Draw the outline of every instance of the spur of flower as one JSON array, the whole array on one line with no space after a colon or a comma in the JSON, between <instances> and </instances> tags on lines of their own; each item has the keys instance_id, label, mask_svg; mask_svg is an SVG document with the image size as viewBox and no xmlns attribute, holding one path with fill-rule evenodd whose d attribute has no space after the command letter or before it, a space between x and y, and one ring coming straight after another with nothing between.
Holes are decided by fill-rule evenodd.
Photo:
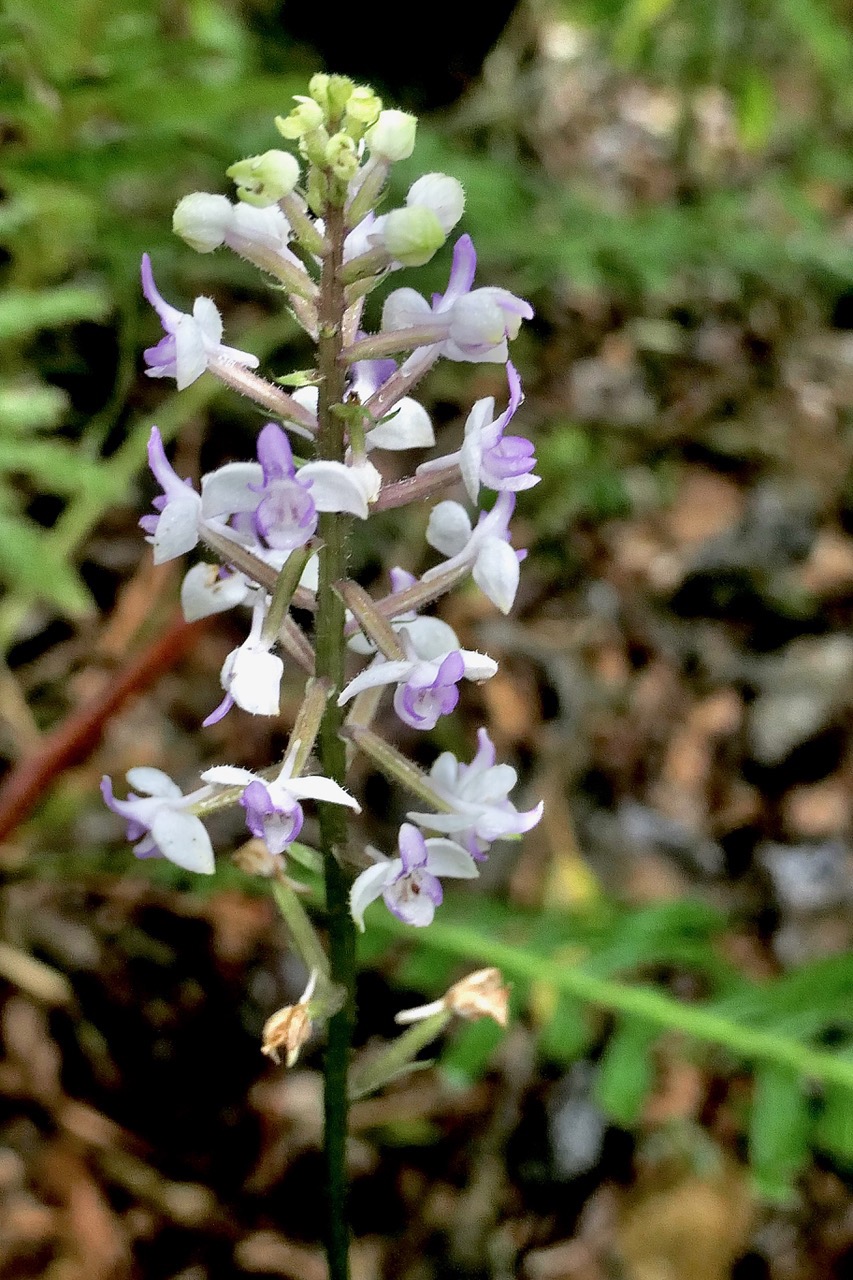
<instances>
[{"instance_id":1,"label":"spur of flower","mask_svg":"<svg viewBox=\"0 0 853 1280\"><path fill-rule=\"evenodd\" d=\"M474 857L454 841L444 838L425 838L417 828L408 822L401 825L398 840L398 858L388 858L372 848L367 851L377 860L356 878L351 888L350 907L353 918L360 929L364 929L364 912L371 903L381 896L394 915L406 924L423 927L432 923L436 907L443 901L441 878L473 879L479 874Z\"/></svg>"}]
</instances>

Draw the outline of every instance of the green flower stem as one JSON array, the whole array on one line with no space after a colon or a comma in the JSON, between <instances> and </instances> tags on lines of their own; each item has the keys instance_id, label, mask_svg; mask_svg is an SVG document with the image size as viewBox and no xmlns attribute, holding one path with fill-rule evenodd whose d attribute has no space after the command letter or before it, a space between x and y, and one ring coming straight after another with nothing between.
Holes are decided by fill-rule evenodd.
<instances>
[{"instance_id":1,"label":"green flower stem","mask_svg":"<svg viewBox=\"0 0 853 1280\"><path fill-rule=\"evenodd\" d=\"M347 840L347 811L338 804L318 805L325 874L331 981L346 991L343 1007L330 1019L325 1064L324 1093L327 1208L326 1245L330 1280L349 1280L349 1235L346 1155L348 1107L347 1081L355 1003L355 932L349 909L350 875L341 864ZM315 638L317 675L328 680L332 690L322 720L318 739L321 768L324 775L343 785L346 772L346 746L340 734L344 711L337 706L337 696L343 686L345 647L345 607L333 584L346 577L350 519L335 513L322 514L318 532L324 545L320 551ZM342 209L329 206L326 211L326 237L328 248L323 260L319 309L318 369L319 385L317 457L342 463L345 455L345 421L332 410L345 400L345 367L341 360L344 296L340 277L345 229Z\"/></svg>"},{"instance_id":2,"label":"green flower stem","mask_svg":"<svg viewBox=\"0 0 853 1280\"><path fill-rule=\"evenodd\" d=\"M401 784L420 800L439 812L450 813L454 812L453 806L436 792L429 777L421 770L371 729L348 721L344 732L391 780Z\"/></svg>"},{"instance_id":3,"label":"green flower stem","mask_svg":"<svg viewBox=\"0 0 853 1280\"><path fill-rule=\"evenodd\" d=\"M368 1060L361 1069L354 1072L350 1086L349 1095L351 1101L369 1095L410 1070L418 1052L440 1036L449 1024L453 1015L449 1010L442 1009L407 1028L398 1038L386 1044L380 1052Z\"/></svg>"},{"instance_id":4,"label":"green flower stem","mask_svg":"<svg viewBox=\"0 0 853 1280\"><path fill-rule=\"evenodd\" d=\"M406 654L400 641L386 617L377 610L371 597L360 585L350 579L336 584L336 590L359 624L366 637L373 642L387 660L405 660Z\"/></svg>"},{"instance_id":5,"label":"green flower stem","mask_svg":"<svg viewBox=\"0 0 853 1280\"><path fill-rule=\"evenodd\" d=\"M288 610L305 567L317 548L310 542L308 545L292 552L278 575L272 593L271 600L262 632L262 638L265 642L274 640L280 631L288 614Z\"/></svg>"},{"instance_id":6,"label":"green flower stem","mask_svg":"<svg viewBox=\"0 0 853 1280\"><path fill-rule=\"evenodd\" d=\"M278 870L271 880L272 893L280 913L284 920L293 943L300 956L309 970L317 971L320 981L328 985L329 973L329 961L322 944L300 899L289 882L283 870Z\"/></svg>"}]
</instances>

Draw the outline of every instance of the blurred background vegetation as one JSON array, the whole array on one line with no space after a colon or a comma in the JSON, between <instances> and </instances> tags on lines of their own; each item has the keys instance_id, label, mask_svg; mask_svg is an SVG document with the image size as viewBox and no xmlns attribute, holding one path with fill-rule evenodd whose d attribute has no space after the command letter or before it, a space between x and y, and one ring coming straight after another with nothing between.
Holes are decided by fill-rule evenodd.
<instances>
[{"instance_id":1,"label":"blurred background vegetation","mask_svg":"<svg viewBox=\"0 0 853 1280\"><path fill-rule=\"evenodd\" d=\"M197 724L218 698L218 668L240 632L225 618L188 633L175 615L180 569L153 570L135 522L151 497L144 446L156 420L186 475L251 452L257 417L207 378L178 396L140 376L140 351L159 331L138 290L139 256L150 251L163 294L180 306L207 292L224 311L229 342L256 352L274 376L308 362L299 333L248 266L224 254L196 257L170 234L171 209L190 190L226 191L225 166L276 143L271 121L318 66L372 80L388 102L423 113L418 149L396 182L439 168L463 180L482 280L530 296L537 316L516 344L543 483L519 502L519 542L531 548L516 614L499 620L474 589L446 603L446 615L466 641L501 658L501 675L472 695L461 723L406 746L427 761L441 747L469 753L481 722L520 771L524 805L543 795L547 818L523 845L496 850L477 898L451 898L428 934L412 939L376 915L363 942L361 1042L391 1033L394 1011L437 993L464 968L497 961L514 984L515 1022L507 1036L479 1023L449 1037L438 1068L354 1109L353 1173L359 1274L410 1277L842 1278L853 1258L853 1023L851 1017L853 606L853 29L845 5L824 0L547 0L461 6L438 0L415 21L384 0L347 14L265 1L8 0L0 20L0 273L0 750L8 768L0 799L0 964L5 1062L0 1068L0 1273L16 1278L318 1276L317 1055L286 1077L256 1051L263 1018L302 988L266 899L225 858L211 886L131 859L97 797L98 778L144 761L188 780L213 759L262 765L281 744L281 731L230 719L202 737ZM370 586L394 563L421 568L422 518L396 512L357 546L358 574ZM423 395L449 443L475 396L500 392L493 370L452 366L433 373ZM372 840L386 843L406 801L361 766ZM441 288L447 253L411 283ZM234 847L239 827L222 822L220 848ZM285 723L300 692L285 690Z\"/></svg>"}]
</instances>

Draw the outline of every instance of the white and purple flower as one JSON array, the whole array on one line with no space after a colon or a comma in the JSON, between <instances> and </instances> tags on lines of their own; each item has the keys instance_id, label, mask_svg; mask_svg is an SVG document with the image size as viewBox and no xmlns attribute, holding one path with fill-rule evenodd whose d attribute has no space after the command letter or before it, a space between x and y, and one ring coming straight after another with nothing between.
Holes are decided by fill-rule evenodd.
<instances>
[{"instance_id":1,"label":"white and purple flower","mask_svg":"<svg viewBox=\"0 0 853 1280\"><path fill-rule=\"evenodd\" d=\"M464 484L472 501L477 502L481 485L498 492L516 492L533 487L539 482L539 477L530 474L536 464L533 445L526 437L504 435L505 430L524 398L519 377L513 365L508 362L507 370L510 393L508 408L499 417L494 418L495 403L493 396L476 401L468 416L462 447L455 453L421 464L417 469L418 474L445 470L451 463L459 466Z\"/></svg>"},{"instance_id":2,"label":"white and purple flower","mask_svg":"<svg viewBox=\"0 0 853 1280\"><path fill-rule=\"evenodd\" d=\"M148 458L151 471L164 492L153 500L153 505L159 514L143 516L139 522L153 546L154 564L160 564L177 557L194 548L198 544L202 509L201 498L188 479L182 481L168 462L159 430L155 425L151 431L148 444Z\"/></svg>"},{"instance_id":3,"label":"white and purple flower","mask_svg":"<svg viewBox=\"0 0 853 1280\"><path fill-rule=\"evenodd\" d=\"M406 924L424 928L432 922L436 908L444 900L440 878L472 879L479 875L477 864L469 853L454 841L443 838L425 839L415 826L405 822L400 829L398 840L399 857L390 860L372 849L368 851L378 860L358 876L352 886L350 897L350 911L359 929L364 930L364 912L369 905L381 896L391 912Z\"/></svg>"},{"instance_id":4,"label":"white and purple flower","mask_svg":"<svg viewBox=\"0 0 853 1280\"><path fill-rule=\"evenodd\" d=\"M512 607L519 583L519 564L527 552L514 550L509 541L509 524L515 507L515 494L508 492L500 492L491 513L481 512L477 525L472 527L469 516L461 504L448 500L437 504L431 512L426 537L431 546L449 558L423 574L423 581L430 581L449 571L469 565L474 580L487 597L506 615Z\"/></svg>"},{"instance_id":5,"label":"white and purple flower","mask_svg":"<svg viewBox=\"0 0 853 1280\"><path fill-rule=\"evenodd\" d=\"M427 829L451 835L466 847L475 859L480 860L485 857L491 844L498 839L520 835L530 830L540 821L544 807L542 801L531 810L520 812L508 798L517 781L516 770L507 764L496 764L495 748L486 729L478 730L478 749L470 765L463 764L450 752L443 752L434 763L430 773L431 783L438 796L452 806L454 811L450 813L431 813L409 812L406 817Z\"/></svg>"},{"instance_id":6,"label":"white and purple flower","mask_svg":"<svg viewBox=\"0 0 853 1280\"><path fill-rule=\"evenodd\" d=\"M215 766L201 775L205 782L220 786L245 788L239 802L245 810L247 827L254 837L264 840L271 854L281 854L299 835L304 819L301 801L307 799L343 805L360 813L360 805L345 789L331 779L315 775L300 777L292 776L292 759L286 759L277 777L270 781L248 770L232 766Z\"/></svg>"},{"instance_id":7,"label":"white and purple flower","mask_svg":"<svg viewBox=\"0 0 853 1280\"><path fill-rule=\"evenodd\" d=\"M257 455L263 471L263 484L260 489L258 504L254 512L254 525L257 533L271 548L291 550L304 545L314 534L318 521L318 511L311 494L312 481L297 474L290 445L285 432L271 422L260 431L257 443Z\"/></svg>"},{"instance_id":8,"label":"white and purple flower","mask_svg":"<svg viewBox=\"0 0 853 1280\"><path fill-rule=\"evenodd\" d=\"M235 704L251 714L273 716L279 714L280 688L284 667L281 658L270 652L276 640L263 637L263 629L269 602L265 595L258 595L255 601L250 632L245 641L228 655L222 667L220 678L226 697L203 722L205 728L219 722Z\"/></svg>"},{"instance_id":9,"label":"white and purple flower","mask_svg":"<svg viewBox=\"0 0 853 1280\"><path fill-rule=\"evenodd\" d=\"M138 795L131 791L125 800L116 800L109 775L102 778L101 790L106 806L127 822L127 838L134 843L134 852L138 858L164 857L184 869L205 874L212 874L215 868L211 841L201 820L189 811L193 804L210 794L206 787L184 796L178 785L161 770L148 766L131 768L126 775L128 784L144 794Z\"/></svg>"},{"instance_id":10,"label":"white and purple flower","mask_svg":"<svg viewBox=\"0 0 853 1280\"><path fill-rule=\"evenodd\" d=\"M155 286L148 254L144 254L142 260L142 286L145 297L158 314L166 335L158 343L144 351L148 376L158 378L175 378L179 391L192 384L208 369L220 365L238 364L251 369L258 367L258 357L221 344L223 326L219 312L212 300L205 297L195 298L192 315L178 311L164 300Z\"/></svg>"},{"instance_id":11,"label":"white and purple flower","mask_svg":"<svg viewBox=\"0 0 853 1280\"><path fill-rule=\"evenodd\" d=\"M435 329L436 354L454 361L503 363L508 361L508 342L517 336L522 320L533 318L531 305L502 288L486 287L472 290L476 266L476 253L470 237L465 235L456 242L448 287L443 295L435 295L432 305L411 287L395 290L386 298L381 325L383 333L408 329ZM420 353L416 352L409 361L420 360Z\"/></svg>"},{"instance_id":12,"label":"white and purple flower","mask_svg":"<svg viewBox=\"0 0 853 1280\"><path fill-rule=\"evenodd\" d=\"M399 634L408 656L400 661L378 658L347 685L338 699L338 705L344 705L363 690L395 684L394 708L401 719L413 728L423 730L434 729L439 717L454 710L459 698L458 683L463 677L476 683L490 678L497 672L497 664L488 656L472 651L456 648L448 652L429 654L428 649L417 653L411 637L403 627Z\"/></svg>"}]
</instances>

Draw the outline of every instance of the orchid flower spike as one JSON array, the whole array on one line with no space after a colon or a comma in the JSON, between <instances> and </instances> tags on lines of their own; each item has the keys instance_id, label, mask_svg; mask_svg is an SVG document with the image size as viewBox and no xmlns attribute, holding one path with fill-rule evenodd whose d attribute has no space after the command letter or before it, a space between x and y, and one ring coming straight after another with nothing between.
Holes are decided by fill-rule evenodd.
<instances>
[{"instance_id":1,"label":"orchid flower spike","mask_svg":"<svg viewBox=\"0 0 853 1280\"><path fill-rule=\"evenodd\" d=\"M214 785L244 787L240 803L245 810L248 829L256 838L264 840L271 854L281 854L298 838L304 819L301 801L307 799L343 805L358 813L362 810L353 796L333 780L316 775L296 777L292 775L293 755L291 751L276 778L270 781L248 770L231 766L216 766L201 774L203 780Z\"/></svg>"},{"instance_id":2,"label":"orchid flower spike","mask_svg":"<svg viewBox=\"0 0 853 1280\"><path fill-rule=\"evenodd\" d=\"M101 790L106 806L127 821L127 839L135 842L133 851L138 858L164 857L184 869L210 875L215 869L211 841L201 820L189 811L194 803L210 794L206 787L185 796L175 782L161 770L151 767L135 767L127 772L127 782L143 794L129 793L125 801L114 798L111 778L103 776Z\"/></svg>"},{"instance_id":3,"label":"orchid flower spike","mask_svg":"<svg viewBox=\"0 0 853 1280\"><path fill-rule=\"evenodd\" d=\"M400 829L398 840L399 857L390 860L373 850L367 851L378 860L357 877L352 886L350 897L350 910L358 929L364 930L364 911L381 895L390 911L406 924L422 928L432 922L436 908L444 900L440 877L467 879L476 878L479 873L475 860L457 842L442 838L425 839L415 826L405 822Z\"/></svg>"},{"instance_id":4,"label":"orchid flower spike","mask_svg":"<svg viewBox=\"0 0 853 1280\"><path fill-rule=\"evenodd\" d=\"M533 828L541 819L544 807L542 801L529 811L519 812L508 798L517 781L516 770L509 765L496 763L495 749L486 728L478 730L478 749L470 764L461 764L451 752L443 752L434 763L430 773L431 784L438 796L453 808L449 813L430 813L408 812L407 818L425 828L450 835L464 845L475 859L480 860L485 857L491 844L496 840L523 834Z\"/></svg>"},{"instance_id":5,"label":"orchid flower spike","mask_svg":"<svg viewBox=\"0 0 853 1280\"><path fill-rule=\"evenodd\" d=\"M142 260L142 286L145 297L158 314L165 333L160 342L144 352L148 376L158 378L174 378L179 390L186 388L199 378L206 369L225 364L239 364L251 369L257 368L259 362L256 356L221 344L223 328L220 314L212 300L205 297L196 297L191 315L179 311L164 300L155 286L148 254L144 254Z\"/></svg>"}]
</instances>

